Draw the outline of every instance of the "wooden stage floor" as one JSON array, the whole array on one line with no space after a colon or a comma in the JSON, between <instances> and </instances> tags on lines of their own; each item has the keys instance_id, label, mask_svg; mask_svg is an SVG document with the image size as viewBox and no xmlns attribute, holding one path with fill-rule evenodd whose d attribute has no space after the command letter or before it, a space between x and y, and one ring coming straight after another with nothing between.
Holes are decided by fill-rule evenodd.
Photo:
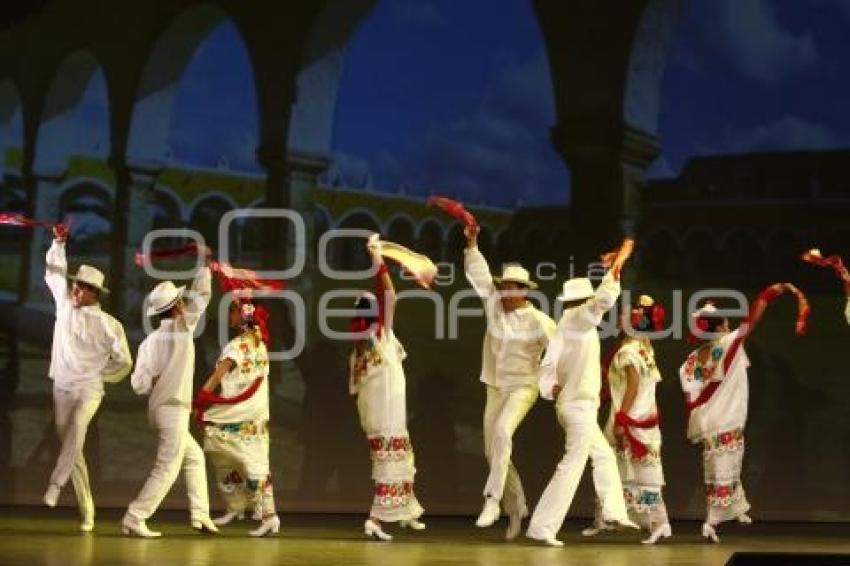
<instances>
[{"instance_id":1,"label":"wooden stage floor","mask_svg":"<svg viewBox=\"0 0 850 566\"><path fill-rule=\"evenodd\" d=\"M674 537L653 547L640 545L636 534L619 533L587 540L578 533L584 523L569 521L561 532L565 548L542 547L523 538L510 544L502 541L504 521L491 529L477 529L470 518L429 518L427 531L414 533L391 528L397 539L388 543L369 541L362 536L362 517L338 515L282 515L282 528L279 536L258 540L247 537L248 521L225 527L219 536L197 535L190 529L185 513L163 511L148 525L163 532L164 538L151 540L131 539L120 534L118 509L100 512L94 534L79 534L77 514L70 509L0 507L0 564L69 566L90 564L189 565L243 565L314 564L419 566L456 564L497 565L507 564L542 565L572 565L651 566L664 564L687 565L723 565L734 551L850 553L850 524L802 524L768 523L744 527L732 524L721 530L722 544L707 544L698 535L699 523L674 522Z\"/></svg>"}]
</instances>

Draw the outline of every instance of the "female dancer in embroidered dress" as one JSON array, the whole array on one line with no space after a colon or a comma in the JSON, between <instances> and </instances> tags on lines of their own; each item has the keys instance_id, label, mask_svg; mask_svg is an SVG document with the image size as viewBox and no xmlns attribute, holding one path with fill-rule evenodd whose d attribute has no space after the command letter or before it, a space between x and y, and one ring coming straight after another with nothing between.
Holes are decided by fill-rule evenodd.
<instances>
[{"instance_id":1,"label":"female dancer in embroidered dress","mask_svg":"<svg viewBox=\"0 0 850 566\"><path fill-rule=\"evenodd\" d=\"M665 316L663 307L648 295L641 295L636 304L624 309L618 324L622 333L603 366L610 392L611 409L604 434L615 450L626 504L630 519L652 534L642 543L653 544L661 537L667 538L672 534L662 493L664 482L660 451L661 437L656 399L656 385L661 379L652 345L645 333L662 330ZM592 536L609 529L598 514L593 526L584 530L583 535Z\"/></svg>"},{"instance_id":2,"label":"female dancer in embroidered dress","mask_svg":"<svg viewBox=\"0 0 850 566\"><path fill-rule=\"evenodd\" d=\"M424 513L414 493L414 456L407 429L406 412L406 382L402 362L406 356L405 350L394 334L392 327L395 305L395 290L377 244L370 240L367 248L377 268L376 293L365 292L359 297L355 306L357 313L351 321L351 329L357 339L350 357L349 392L356 397L361 426L368 439L371 451L374 492L369 518L364 523L365 535L383 540L391 540L392 536L383 531L381 522L398 522L404 527L420 530L426 527L417 519Z\"/></svg>"},{"instance_id":3,"label":"female dancer in embroidered dress","mask_svg":"<svg viewBox=\"0 0 850 566\"><path fill-rule=\"evenodd\" d=\"M210 456L216 471L218 487L227 505L227 513L214 521L218 525L223 525L244 514L246 507L251 506L254 516L262 521L259 527L249 532L251 536L262 536L279 531L280 521L275 509L269 462L269 390L268 385L269 363L266 344L268 340L265 309L250 302L233 301L229 311L229 324L238 334L224 349L214 371L199 393L196 402L205 431L204 449ZM221 396L212 393L220 386Z\"/></svg>"},{"instance_id":4,"label":"female dancer in embroidered dress","mask_svg":"<svg viewBox=\"0 0 850 566\"><path fill-rule=\"evenodd\" d=\"M714 304L708 303L691 315L695 320L696 338L704 340L701 346L689 354L679 373L689 415L687 436L692 443L702 445L702 454L707 511L701 534L714 542L720 542L715 528L719 523L735 519L743 525L753 522L747 514L750 508L741 480L741 472L744 453L744 429L747 415L748 397L748 359L742 344L760 320L768 303L786 291L801 294L791 283L777 283L765 289L751 306L748 316L735 331L730 331L728 319L720 316Z\"/></svg>"}]
</instances>

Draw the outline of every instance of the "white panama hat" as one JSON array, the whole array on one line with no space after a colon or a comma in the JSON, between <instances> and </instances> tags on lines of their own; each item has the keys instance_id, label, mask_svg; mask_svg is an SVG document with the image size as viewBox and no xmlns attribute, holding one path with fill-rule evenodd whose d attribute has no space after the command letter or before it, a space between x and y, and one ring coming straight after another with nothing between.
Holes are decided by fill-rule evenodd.
<instances>
[{"instance_id":1,"label":"white panama hat","mask_svg":"<svg viewBox=\"0 0 850 566\"><path fill-rule=\"evenodd\" d=\"M165 281L159 283L149 294L147 298L148 306L146 313L151 316L163 313L170 308L182 297L185 290L185 286L176 287L172 281Z\"/></svg>"},{"instance_id":2,"label":"white panama hat","mask_svg":"<svg viewBox=\"0 0 850 566\"><path fill-rule=\"evenodd\" d=\"M563 282L562 292L557 298L557 300L566 302L590 298L594 295L594 290L591 281L587 278L573 278Z\"/></svg>"},{"instance_id":3,"label":"white panama hat","mask_svg":"<svg viewBox=\"0 0 850 566\"><path fill-rule=\"evenodd\" d=\"M537 284L530 280L529 272L519 264L512 263L504 265L502 275L499 277L493 277L493 281L498 285L499 285L505 282L512 282L527 286L529 289L537 289Z\"/></svg>"},{"instance_id":4,"label":"white panama hat","mask_svg":"<svg viewBox=\"0 0 850 566\"><path fill-rule=\"evenodd\" d=\"M109 293L109 291L104 285L105 276L101 271L94 267L83 264L79 268L76 274L68 277L68 280L79 282L93 287L104 293Z\"/></svg>"}]
</instances>

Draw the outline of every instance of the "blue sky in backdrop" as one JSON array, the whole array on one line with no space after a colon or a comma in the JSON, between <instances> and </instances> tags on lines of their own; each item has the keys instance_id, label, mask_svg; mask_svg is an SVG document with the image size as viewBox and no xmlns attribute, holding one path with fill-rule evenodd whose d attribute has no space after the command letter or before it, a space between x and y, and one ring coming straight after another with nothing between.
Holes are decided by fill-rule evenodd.
<instances>
[{"instance_id":1,"label":"blue sky in backdrop","mask_svg":"<svg viewBox=\"0 0 850 566\"><path fill-rule=\"evenodd\" d=\"M350 43L338 95L332 146L336 173L351 184L422 195L437 191L467 200L502 206L564 202L568 197L568 171L548 142L548 130L555 120L549 72L541 34L528 0L383 0L355 32ZM690 0L679 26L663 82L660 127L664 153L650 170L653 176L676 175L690 155L751 151L850 147L850 0ZM258 129L252 71L238 32L226 22L213 30L199 47L184 74L176 96L169 147L175 159L191 164L259 172L254 157ZM100 72L90 85L74 116L85 132L79 150L106 155L105 86ZM20 127L11 124L0 135L18 136Z\"/></svg>"}]
</instances>

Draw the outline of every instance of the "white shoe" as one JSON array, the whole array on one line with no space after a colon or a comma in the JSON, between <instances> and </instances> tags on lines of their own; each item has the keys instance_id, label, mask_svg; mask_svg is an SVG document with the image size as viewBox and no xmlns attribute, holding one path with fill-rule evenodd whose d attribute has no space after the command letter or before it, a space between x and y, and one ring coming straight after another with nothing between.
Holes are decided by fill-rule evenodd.
<instances>
[{"instance_id":1,"label":"white shoe","mask_svg":"<svg viewBox=\"0 0 850 566\"><path fill-rule=\"evenodd\" d=\"M751 525L753 522L752 518L747 515L747 514L744 513L740 515L737 518L738 523L744 525Z\"/></svg>"},{"instance_id":2,"label":"white shoe","mask_svg":"<svg viewBox=\"0 0 850 566\"><path fill-rule=\"evenodd\" d=\"M87 513L84 517L80 525L80 530L83 532L92 532L94 528L94 515L92 512L91 514Z\"/></svg>"},{"instance_id":3,"label":"white shoe","mask_svg":"<svg viewBox=\"0 0 850 566\"><path fill-rule=\"evenodd\" d=\"M557 547L563 547L564 543L556 538L554 535L542 536L536 536L527 531L526 537L542 542L550 546Z\"/></svg>"},{"instance_id":4,"label":"white shoe","mask_svg":"<svg viewBox=\"0 0 850 566\"><path fill-rule=\"evenodd\" d=\"M672 535L672 531L671 527L669 523L664 523L656 528L647 539L643 540L641 544L655 544L659 539L664 538L668 538Z\"/></svg>"},{"instance_id":5,"label":"white shoe","mask_svg":"<svg viewBox=\"0 0 850 566\"><path fill-rule=\"evenodd\" d=\"M217 526L223 526L228 524L235 520L244 520L245 516L244 510L242 511L228 511L223 515L213 519L212 522Z\"/></svg>"},{"instance_id":6,"label":"white shoe","mask_svg":"<svg viewBox=\"0 0 850 566\"><path fill-rule=\"evenodd\" d=\"M702 528L702 536L708 539L715 543L721 542L718 536L714 527L708 523L703 523Z\"/></svg>"},{"instance_id":7,"label":"white shoe","mask_svg":"<svg viewBox=\"0 0 850 566\"><path fill-rule=\"evenodd\" d=\"M403 528L409 528L416 531L426 530L426 524L416 519L411 519L409 520L403 520L399 522L400 526Z\"/></svg>"},{"instance_id":8,"label":"white shoe","mask_svg":"<svg viewBox=\"0 0 850 566\"><path fill-rule=\"evenodd\" d=\"M43 500L45 504L49 507L54 507L57 505L59 496L61 491L61 487L56 484L50 483L44 495Z\"/></svg>"},{"instance_id":9,"label":"white shoe","mask_svg":"<svg viewBox=\"0 0 850 566\"><path fill-rule=\"evenodd\" d=\"M136 536L144 538L156 538L161 537L162 533L160 532L152 531L146 526L145 521L136 521L125 516L122 522L122 533L127 536Z\"/></svg>"},{"instance_id":10,"label":"white shoe","mask_svg":"<svg viewBox=\"0 0 850 566\"><path fill-rule=\"evenodd\" d=\"M491 526L495 521L499 519L500 513L500 507L499 503L495 498L487 497L481 512L476 521L476 526L483 528Z\"/></svg>"},{"instance_id":11,"label":"white shoe","mask_svg":"<svg viewBox=\"0 0 850 566\"><path fill-rule=\"evenodd\" d=\"M509 524L505 534L505 539L508 541L514 540L520 533L522 528L522 520L529 515L527 512L515 513L509 513Z\"/></svg>"},{"instance_id":12,"label":"white shoe","mask_svg":"<svg viewBox=\"0 0 850 566\"><path fill-rule=\"evenodd\" d=\"M373 537L383 541L390 541L394 538L383 531L380 525L371 519L367 519L364 524L364 534L368 537Z\"/></svg>"},{"instance_id":13,"label":"white shoe","mask_svg":"<svg viewBox=\"0 0 850 566\"><path fill-rule=\"evenodd\" d=\"M592 537L597 535L603 532L615 530L613 527L600 520L594 520L593 524L586 528L581 531L581 535L587 537Z\"/></svg>"},{"instance_id":14,"label":"white shoe","mask_svg":"<svg viewBox=\"0 0 850 566\"><path fill-rule=\"evenodd\" d=\"M203 517L199 518L191 519L191 525L193 529L199 532L204 533L208 533L217 534L219 530L212 520L208 517Z\"/></svg>"},{"instance_id":15,"label":"white shoe","mask_svg":"<svg viewBox=\"0 0 850 566\"><path fill-rule=\"evenodd\" d=\"M627 518L628 519L620 520L607 521L605 522L612 526L614 530L622 530L628 528L636 530L640 530L640 526L631 520Z\"/></svg>"},{"instance_id":16,"label":"white shoe","mask_svg":"<svg viewBox=\"0 0 850 566\"><path fill-rule=\"evenodd\" d=\"M269 533L274 534L278 534L280 529L280 520L277 514L263 520L261 525L256 529L250 531L248 535L255 537L262 537Z\"/></svg>"}]
</instances>

